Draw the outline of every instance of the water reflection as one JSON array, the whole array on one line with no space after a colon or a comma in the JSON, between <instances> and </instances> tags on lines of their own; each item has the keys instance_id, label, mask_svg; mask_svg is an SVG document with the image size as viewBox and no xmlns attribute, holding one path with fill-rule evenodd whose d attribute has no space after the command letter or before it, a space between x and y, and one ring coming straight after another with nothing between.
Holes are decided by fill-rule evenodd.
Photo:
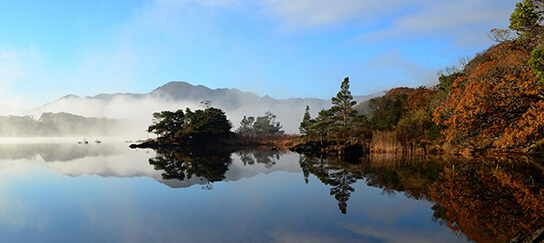
<instances>
[{"instance_id":1,"label":"water reflection","mask_svg":"<svg viewBox=\"0 0 544 243\"><path fill-rule=\"evenodd\" d=\"M202 187L211 191L213 182L226 180L225 174L228 170L229 166L232 162L231 155L231 151L216 151L212 152L208 151L195 151L194 153L190 153L180 150L162 149L157 151L157 156L153 158L149 159L149 163L154 166L155 169L164 171L162 174L162 179L169 180L175 179L180 181L189 180L193 177L197 177L206 184Z\"/></svg>"},{"instance_id":2,"label":"water reflection","mask_svg":"<svg viewBox=\"0 0 544 243\"><path fill-rule=\"evenodd\" d=\"M240 157L241 161L243 162L244 166L248 165L252 165L256 163L265 165L265 167L269 169L275 165L278 160L279 162L282 152L277 150L267 149L250 149L248 150L241 150L236 152Z\"/></svg>"},{"instance_id":3,"label":"water reflection","mask_svg":"<svg viewBox=\"0 0 544 243\"><path fill-rule=\"evenodd\" d=\"M544 226L544 171L542 165L526 158L511 159L507 158L478 158L472 159L448 158L404 157L374 156L367 158L359 164L354 165L335 160L328 160L301 156L300 164L307 182L309 174L313 174L323 183L331 186L330 192L336 199L341 212L345 215L349 196L357 189L350 185L363 178L368 186L381 188L384 194L392 196L400 192L410 198L433 202L432 210L434 211L433 220L465 236L469 239L479 242L505 242L521 234L526 234Z\"/></svg>"},{"instance_id":4,"label":"water reflection","mask_svg":"<svg viewBox=\"0 0 544 243\"><path fill-rule=\"evenodd\" d=\"M544 182L542 167L538 164L507 160L505 161L480 161L476 163L462 164L456 167L445 168L441 173L438 179L430 186L429 199L437 203L433 206L435 220L446 225L452 230L464 233L469 239L480 242L505 242L521 234L526 234L534 231L540 227L544 226L544 193L542 187Z\"/></svg>"},{"instance_id":5,"label":"water reflection","mask_svg":"<svg viewBox=\"0 0 544 243\"><path fill-rule=\"evenodd\" d=\"M154 169L162 172L162 179L168 181L167 184L173 187L177 184L187 182L195 184L203 184L203 189L212 190L214 182L223 181L230 181L252 177L263 172L281 171L285 170L283 167L273 168L280 159L282 155L281 151L266 149L259 149L241 150L235 152L231 150L220 150L212 151L204 150L187 152L189 151L171 149L158 149L156 157L149 159L149 163L154 166ZM234 160L239 161L243 164L241 165L237 163L233 165ZM246 167L242 170L236 169L241 166ZM254 167L253 171L247 167ZM265 167L260 167L256 165L262 165ZM230 169L232 173L227 173ZM287 170L289 172L292 168Z\"/></svg>"},{"instance_id":6,"label":"water reflection","mask_svg":"<svg viewBox=\"0 0 544 243\"><path fill-rule=\"evenodd\" d=\"M511 159L492 158L464 159L457 158L421 157L372 156L364 159L358 164L346 163L337 159L314 158L300 155L299 163L305 182L309 183L310 175L314 176L323 184L329 186L329 193L337 201L339 210L343 215L348 213L348 201L357 188L354 184L361 179L369 186L381 188L384 194L391 197L398 193L402 193L409 198L432 202L433 220L457 232L462 232L468 239L480 242L498 241L502 242L514 238L519 234L531 232L544 225L543 184L544 180L542 166L527 159L523 161ZM149 160L157 170L164 170L163 179L176 179L181 181L197 176L206 182L204 188L211 189L211 183L227 179L225 175L232 163L230 151L219 153L195 153L191 154L168 151L160 151L157 157ZM280 152L268 150L238 151L237 154L245 167L260 164L270 170L282 156Z\"/></svg>"},{"instance_id":7,"label":"water reflection","mask_svg":"<svg viewBox=\"0 0 544 243\"><path fill-rule=\"evenodd\" d=\"M14 207L16 198L32 207L27 195L42 195L38 192L65 188L52 196L66 194L66 201L71 203L87 185L77 183L82 181L111 190L109 197L118 198L120 204L147 202L139 213L154 217L151 212L164 207L156 217L169 220L172 225L180 224L176 220L183 215L195 222L217 220L222 221L213 227L225 229L229 218L240 218L249 225L259 225L264 217L270 221L266 227L276 227L276 232L271 233L263 229L230 238L234 241L247 234L258 234L255 240L272 236L277 237L302 232L305 240L319 232L323 237L337 234L331 241L366 239L377 241L392 231L401 231L415 235L432 232L442 229L440 239L450 239L452 231L463 239L484 242L494 241L503 242L544 226L544 166L526 158L488 158L462 159L454 157L402 157L381 155L368 157L356 164L346 163L336 159L314 158L287 152L264 150L186 152L171 150L130 150L123 144L104 143L99 145L55 144L0 144L0 165L4 178L10 178L24 189L28 180L13 180L14 170L9 167L19 166L23 176L36 165L51 171L55 179L46 180L48 172L30 173L31 178L36 181L36 191L26 191L14 186L9 194L0 187L0 192L7 201L2 204ZM81 200L84 206L89 199L98 205L111 199L104 197ZM35 211L39 212L41 202L54 199L44 193L42 200L36 200ZM68 180L57 183L57 176L71 175ZM229 210L216 211L218 201ZM131 200L130 193L139 194L139 200ZM163 200L147 199L150 194ZM292 223L284 228L285 217ZM126 215L139 215L127 209ZM196 222L192 229L201 228ZM109 188L108 182L118 186ZM72 208L72 215L80 214ZM228 234L227 229L217 234ZM383 235L377 235L381 227ZM186 207L177 207L183 202ZM178 212L176 217L168 215ZM404 229L406 221L410 227ZM168 187L185 189L172 190ZM103 177L114 178L105 181ZM101 214L95 212L93 218ZM28 214L29 219L36 215ZM120 220L119 224L128 223Z\"/></svg>"},{"instance_id":8,"label":"water reflection","mask_svg":"<svg viewBox=\"0 0 544 243\"><path fill-rule=\"evenodd\" d=\"M338 202L338 206L343 215L347 213L347 201L349 200L351 193L356 190L351 185L355 183L358 179L362 179L361 174L357 171L351 170L349 164L339 160L330 159L326 160L322 158L314 158L301 155L299 162L303 172L306 183L309 183L309 174L315 175L323 184L331 186L330 190L330 194L333 195Z\"/></svg>"},{"instance_id":9,"label":"water reflection","mask_svg":"<svg viewBox=\"0 0 544 243\"><path fill-rule=\"evenodd\" d=\"M118 155L122 152L119 146L115 146L100 144L95 144L83 145L75 143L38 143L20 144L0 143L0 160L34 159L39 155L44 161L49 162L61 161L62 162L71 161L87 157L108 156Z\"/></svg>"}]
</instances>

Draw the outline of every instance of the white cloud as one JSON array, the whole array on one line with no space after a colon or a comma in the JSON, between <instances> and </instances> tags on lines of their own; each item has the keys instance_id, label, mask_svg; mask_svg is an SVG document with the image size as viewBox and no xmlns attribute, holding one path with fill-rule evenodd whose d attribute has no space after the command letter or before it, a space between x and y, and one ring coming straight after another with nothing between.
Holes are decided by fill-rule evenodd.
<instances>
[{"instance_id":1,"label":"white cloud","mask_svg":"<svg viewBox=\"0 0 544 243\"><path fill-rule=\"evenodd\" d=\"M461 1L434 1L422 4L420 8L413 13L404 15L394 19L393 23L386 28L373 32L363 33L355 38L357 40L363 40L380 41L386 39L408 37L441 38L450 38L455 44L463 46L473 46L488 45L492 42L487 37L486 33L493 28L506 28L510 13L513 9L514 3L502 1L498 1L482 0L478 1L470 0L463 0Z\"/></svg>"},{"instance_id":2,"label":"white cloud","mask_svg":"<svg viewBox=\"0 0 544 243\"><path fill-rule=\"evenodd\" d=\"M363 70L368 70L365 74L364 78L368 79L366 83L370 84L366 87L377 92L400 86L416 87L422 85L434 83L437 79L436 70L431 68L427 68L406 58L398 52L393 51L389 53L376 56L363 66Z\"/></svg>"},{"instance_id":3,"label":"white cloud","mask_svg":"<svg viewBox=\"0 0 544 243\"><path fill-rule=\"evenodd\" d=\"M357 0L261 0L250 3L260 9L259 13L272 18L283 29L289 32L302 29L314 29L332 26L355 20L358 26L378 26L388 24L381 29L373 32L362 33L355 39L362 40L381 40L389 38L425 36L429 35L441 38L453 38L454 43L461 45L473 45L490 44L486 32L493 28L506 28L509 16L514 7L514 2L506 0L448 0L436 1L426 0L420 1L394 0L373 1ZM249 3L238 0L205 0L198 3L207 7L236 8L241 9Z\"/></svg>"},{"instance_id":4,"label":"white cloud","mask_svg":"<svg viewBox=\"0 0 544 243\"><path fill-rule=\"evenodd\" d=\"M402 8L413 4L413 1L399 0L371 1L351 0L337 0L333 1L327 0L300 0L296 1L288 0L264 0L262 4L264 9L264 12L272 16L280 19L286 29L309 28L335 24L351 20L362 20L371 22L384 16L393 14L397 12Z\"/></svg>"}]
</instances>

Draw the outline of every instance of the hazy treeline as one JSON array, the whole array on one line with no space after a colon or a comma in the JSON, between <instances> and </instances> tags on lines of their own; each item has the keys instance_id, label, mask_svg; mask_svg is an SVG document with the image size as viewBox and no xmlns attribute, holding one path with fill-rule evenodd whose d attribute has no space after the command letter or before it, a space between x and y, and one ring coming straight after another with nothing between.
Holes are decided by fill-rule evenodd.
<instances>
[{"instance_id":1,"label":"hazy treeline","mask_svg":"<svg viewBox=\"0 0 544 243\"><path fill-rule=\"evenodd\" d=\"M31 116L0 116L0 136L5 137L30 137L79 136L111 136L118 135L119 130L123 128L124 121L122 120L107 118L91 118L65 113L43 113L38 120Z\"/></svg>"}]
</instances>

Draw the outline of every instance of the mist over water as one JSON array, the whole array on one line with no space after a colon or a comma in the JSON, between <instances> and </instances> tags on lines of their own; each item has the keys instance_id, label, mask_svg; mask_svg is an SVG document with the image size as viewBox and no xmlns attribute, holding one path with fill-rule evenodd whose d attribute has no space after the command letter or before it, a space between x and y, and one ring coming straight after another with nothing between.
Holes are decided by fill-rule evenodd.
<instances>
[{"instance_id":1,"label":"mist over water","mask_svg":"<svg viewBox=\"0 0 544 243\"><path fill-rule=\"evenodd\" d=\"M181 99L173 99L169 97L159 97L155 95L140 95L136 97L129 95L115 95L109 99L102 99L94 97L65 97L28 112L31 116L38 117L45 112L64 112L87 117L102 117L120 119L126 124L118 131L118 135L142 138L149 136L146 131L148 126L152 123L152 113L167 110L174 111L180 109L184 110L188 107L192 110L205 108L200 102L204 100L211 100L206 97L194 98L196 100ZM263 116L268 110L277 116L276 121L280 122L285 133L298 133L298 128L306 105L310 106L312 115L316 116L320 109L330 107L330 101L315 99L300 99L278 100L245 95L241 95L231 95L213 100L211 106L222 109L233 126L233 131L237 128L243 116Z\"/></svg>"}]
</instances>

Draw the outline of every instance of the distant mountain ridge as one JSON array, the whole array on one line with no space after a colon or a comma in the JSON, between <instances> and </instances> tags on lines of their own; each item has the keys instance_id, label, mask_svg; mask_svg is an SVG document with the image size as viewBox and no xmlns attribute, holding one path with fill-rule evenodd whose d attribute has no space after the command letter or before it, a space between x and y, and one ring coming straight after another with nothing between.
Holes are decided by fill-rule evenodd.
<instances>
[{"instance_id":1,"label":"distant mountain ridge","mask_svg":"<svg viewBox=\"0 0 544 243\"><path fill-rule=\"evenodd\" d=\"M308 98L299 98L277 99L271 97L267 95L261 97L251 92L245 92L235 88L224 88L212 89L202 85L193 85L187 82L179 81L172 81L155 89L148 93L124 93L102 94L98 94L94 96L80 96L71 94L61 97L59 100L51 102L39 108L47 107L47 105L65 99L75 99L80 98L95 99L107 101L120 97L139 99L149 97L165 99L170 101L189 100L201 101L206 100L216 101L233 100L238 100L242 97L246 99L262 100L275 102L288 101L296 101L300 100L305 101L330 103L330 99ZM365 101L371 98L382 95L381 93L362 96L354 96L354 100L360 102Z\"/></svg>"},{"instance_id":2,"label":"distant mountain ridge","mask_svg":"<svg viewBox=\"0 0 544 243\"><path fill-rule=\"evenodd\" d=\"M328 108L332 105L330 100L314 98L300 98L276 99L269 96L261 97L253 93L228 88L212 89L202 85L193 85L186 82L172 81L155 89L148 93L141 94L127 93L100 94L93 96L79 96L71 94L33 110L32 114L38 115L45 112L65 112L88 117L106 117L122 119L127 118L137 122L133 124L138 126L137 131L143 131L150 124L153 111L184 109L188 106L192 109L202 108L200 101L211 100L213 106L224 110L232 124L236 127L243 116L261 116L268 110L277 115L277 120L282 124L285 131L289 133L296 133L306 105L310 105L311 113L315 116L319 110ZM382 94L362 96L353 96L359 103Z\"/></svg>"}]
</instances>

